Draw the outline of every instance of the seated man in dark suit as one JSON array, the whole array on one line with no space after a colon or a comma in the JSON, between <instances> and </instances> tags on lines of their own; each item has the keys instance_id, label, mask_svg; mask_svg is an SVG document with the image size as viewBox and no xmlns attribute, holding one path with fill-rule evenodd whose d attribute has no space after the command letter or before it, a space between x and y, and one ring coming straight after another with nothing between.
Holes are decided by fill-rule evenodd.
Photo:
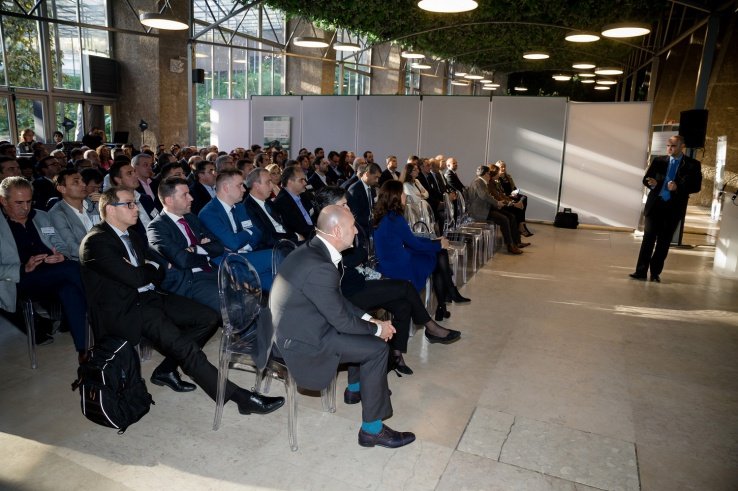
<instances>
[{"instance_id":1,"label":"seated man in dark suit","mask_svg":"<svg viewBox=\"0 0 738 491\"><path fill-rule=\"evenodd\" d=\"M216 198L210 201L201 211L198 217L202 224L230 251L242 254L253 266L259 275L262 289L267 291L271 289L272 279L272 250L255 250L261 241L262 232L255 226L242 201L245 190L243 184L243 175L241 171L236 169L225 169L219 173L216 183ZM223 256L214 258L214 263L219 264Z\"/></svg>"},{"instance_id":2,"label":"seated man in dark suit","mask_svg":"<svg viewBox=\"0 0 738 491\"><path fill-rule=\"evenodd\" d=\"M196 164L195 183L191 185L190 193L193 199L192 208L192 213L197 215L202 208L215 196L215 184L217 174L215 164L209 161L201 161Z\"/></svg>"},{"instance_id":3,"label":"seated man in dark suit","mask_svg":"<svg viewBox=\"0 0 738 491\"><path fill-rule=\"evenodd\" d=\"M280 239L286 239L298 243L299 239L296 233L287 231L282 224L281 219L269 199L271 188L270 174L265 168L256 168L247 175L244 185L250 190L244 201L245 208L254 225L261 233L261 238L255 249L272 248Z\"/></svg>"},{"instance_id":4,"label":"seated man in dark suit","mask_svg":"<svg viewBox=\"0 0 738 491\"><path fill-rule=\"evenodd\" d=\"M139 219L135 225L137 231L141 237L146 238L146 226L150 223L152 219L159 215L159 211L155 208L154 201L147 195L139 193L136 189L140 184L133 168L125 156L115 158L121 160L116 160L109 169L108 175L110 179L111 186L116 186L131 191L134 195L134 199L137 205Z\"/></svg>"},{"instance_id":5,"label":"seated man in dark suit","mask_svg":"<svg viewBox=\"0 0 738 491\"><path fill-rule=\"evenodd\" d=\"M379 179L381 172L381 168L376 164L363 164L358 166L356 172L359 177L359 181L353 184L347 191L347 197L348 205L355 217L357 225L361 230L363 240L367 241L372 234L373 226L371 222L372 212L376 197L376 192L375 188Z\"/></svg>"},{"instance_id":6,"label":"seated man in dark suit","mask_svg":"<svg viewBox=\"0 0 738 491\"><path fill-rule=\"evenodd\" d=\"M300 240L304 240L310 238L314 232L314 226L309 214L313 204L304 201L301 196L305 191L307 182L301 168L294 166L290 166L283 171L281 183L282 189L275 199L272 206L279 213L282 218L285 229L289 232L295 232Z\"/></svg>"},{"instance_id":7,"label":"seated man in dark suit","mask_svg":"<svg viewBox=\"0 0 738 491\"><path fill-rule=\"evenodd\" d=\"M61 171L61 164L53 156L46 156L37 162L36 169L39 175L33 182L33 207L40 210L46 211L50 208L49 201L52 198L58 198L61 196L56 189L53 180L56 175Z\"/></svg>"},{"instance_id":8,"label":"seated man in dark suit","mask_svg":"<svg viewBox=\"0 0 738 491\"><path fill-rule=\"evenodd\" d=\"M163 211L147 227L148 240L152 247L173 265L161 286L166 290L187 297L220 312L220 303L217 284L217 270L211 260L224 254L225 249L222 243L203 226L197 217L190 212L192 200L185 178L171 177L160 183L158 190L160 199L163 205Z\"/></svg>"},{"instance_id":9,"label":"seated man in dark suit","mask_svg":"<svg viewBox=\"0 0 738 491\"><path fill-rule=\"evenodd\" d=\"M394 179L395 180L399 180L400 172L397 171L397 158L393 155L389 155L386 160L386 169L382 172L378 182L378 187L381 187L386 181ZM368 158L366 162L369 162Z\"/></svg>"},{"instance_id":10,"label":"seated man in dark suit","mask_svg":"<svg viewBox=\"0 0 738 491\"><path fill-rule=\"evenodd\" d=\"M276 334L276 343L298 385L313 390L325 388L333 378L340 363L354 364L349 373L349 386L344 397L347 403L362 402L362 422L358 437L360 446L371 447L377 445L394 448L406 445L415 440L415 435L408 432L397 432L382 423L392 412L386 373L388 358L387 342L396 331L389 321L377 321L344 298L339 291L341 251L352 247L356 231L354 219L349 210L334 204L324 208L319 216L316 236L285 259L275 280L270 297L270 303Z\"/></svg>"},{"instance_id":11,"label":"seated man in dark suit","mask_svg":"<svg viewBox=\"0 0 738 491\"><path fill-rule=\"evenodd\" d=\"M193 390L195 386L182 382L175 368L179 365L212 399L216 399L218 371L207 359L201 348L218 327L218 315L214 311L175 294L164 294L157 287L167 268L166 262L148 247L132 227L139 219L132 191L111 187L101 195L100 204L102 223L95 226L83 240L80 249L83 279L91 308L90 315L96 336L112 335L124 338L135 345L144 337L152 342L166 357L152 374L152 383L167 386L179 391ZM283 405L285 399L267 397L248 391L228 382L224 399L235 401L241 414L257 413L264 414L274 411Z\"/></svg>"},{"instance_id":12,"label":"seated man in dark suit","mask_svg":"<svg viewBox=\"0 0 738 491\"><path fill-rule=\"evenodd\" d=\"M329 163L327 159L316 158L313 163L314 172L313 173L308 180L308 184L312 186L313 192L316 192L328 185L332 185L336 183L328 176L329 167Z\"/></svg>"},{"instance_id":13,"label":"seated man in dark suit","mask_svg":"<svg viewBox=\"0 0 738 491\"><path fill-rule=\"evenodd\" d=\"M153 169L153 157L146 153L140 153L132 158L131 162L137 177L139 184L135 190L142 195L146 195L152 199L157 210L161 212L162 208L162 204L159 199L157 193L158 182L153 179L154 172Z\"/></svg>"}]
</instances>

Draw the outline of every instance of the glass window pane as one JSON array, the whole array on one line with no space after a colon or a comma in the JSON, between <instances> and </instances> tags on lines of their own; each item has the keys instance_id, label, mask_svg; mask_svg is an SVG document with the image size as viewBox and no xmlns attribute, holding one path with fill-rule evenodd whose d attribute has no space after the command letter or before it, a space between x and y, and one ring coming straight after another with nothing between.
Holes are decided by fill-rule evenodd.
<instances>
[{"instance_id":1,"label":"glass window pane","mask_svg":"<svg viewBox=\"0 0 738 491\"><path fill-rule=\"evenodd\" d=\"M230 55L230 49L228 48L218 46L214 48L214 70L212 74L213 90L212 98L228 98L228 82L229 70L228 66Z\"/></svg>"},{"instance_id":2,"label":"glass window pane","mask_svg":"<svg viewBox=\"0 0 738 491\"><path fill-rule=\"evenodd\" d=\"M58 19L76 22L78 21L77 13L77 0L55 0L46 4L51 7L51 16Z\"/></svg>"},{"instance_id":3,"label":"glass window pane","mask_svg":"<svg viewBox=\"0 0 738 491\"><path fill-rule=\"evenodd\" d=\"M231 98L236 99L244 99L246 96L246 86L247 66L248 62L247 57L247 50L233 49L232 52L232 89Z\"/></svg>"},{"instance_id":4,"label":"glass window pane","mask_svg":"<svg viewBox=\"0 0 738 491\"><path fill-rule=\"evenodd\" d=\"M113 142L112 125L112 106L108 105L103 107L104 115L104 127L103 127L105 134L105 141L109 142Z\"/></svg>"},{"instance_id":5,"label":"glass window pane","mask_svg":"<svg viewBox=\"0 0 738 491\"><path fill-rule=\"evenodd\" d=\"M81 32L82 34L82 49L84 50L84 54L106 57L110 57L110 46L108 33L105 31L94 29L83 28Z\"/></svg>"},{"instance_id":6,"label":"glass window pane","mask_svg":"<svg viewBox=\"0 0 738 491\"><path fill-rule=\"evenodd\" d=\"M90 24L101 26L108 26L107 11L106 0L79 0L80 6L80 22Z\"/></svg>"},{"instance_id":7,"label":"glass window pane","mask_svg":"<svg viewBox=\"0 0 738 491\"><path fill-rule=\"evenodd\" d=\"M36 136L36 141L45 142L45 136L43 120L43 104L41 100L28 99L19 97L15 101L16 124L19 134L25 129L29 128L33 130Z\"/></svg>"},{"instance_id":8,"label":"glass window pane","mask_svg":"<svg viewBox=\"0 0 738 491\"><path fill-rule=\"evenodd\" d=\"M0 140L8 141L12 141L10 133L10 124L8 106L8 99L3 97L4 98L0 98Z\"/></svg>"},{"instance_id":9,"label":"glass window pane","mask_svg":"<svg viewBox=\"0 0 738 491\"><path fill-rule=\"evenodd\" d=\"M55 106L55 130L62 132L65 136L63 141L71 141L80 140L83 135L82 128L83 128L82 111L82 104L78 102L66 102L56 102ZM68 130L64 124L65 118L70 124Z\"/></svg>"},{"instance_id":10,"label":"glass window pane","mask_svg":"<svg viewBox=\"0 0 738 491\"><path fill-rule=\"evenodd\" d=\"M41 59L38 36L38 27L36 22L19 18L3 17L3 29L8 80L10 85L28 88L43 88Z\"/></svg>"},{"instance_id":11,"label":"glass window pane","mask_svg":"<svg viewBox=\"0 0 738 491\"><path fill-rule=\"evenodd\" d=\"M54 85L55 87L73 90L82 90L82 65L81 50L79 38L79 28L69 26L49 24L51 54Z\"/></svg>"}]
</instances>

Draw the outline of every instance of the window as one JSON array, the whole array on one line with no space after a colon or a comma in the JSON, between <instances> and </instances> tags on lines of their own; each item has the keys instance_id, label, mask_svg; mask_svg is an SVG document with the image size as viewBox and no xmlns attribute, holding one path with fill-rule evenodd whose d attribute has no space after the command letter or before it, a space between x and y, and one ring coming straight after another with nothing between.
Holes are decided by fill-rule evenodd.
<instances>
[{"instance_id":1,"label":"window","mask_svg":"<svg viewBox=\"0 0 738 491\"><path fill-rule=\"evenodd\" d=\"M370 69L371 57L371 50L368 46L365 38L352 34L345 30L339 30L336 34L336 41L343 43L347 43L358 44L361 49L355 52L345 51L336 51L336 58L337 64L336 71L335 94L360 95L369 94L370 90L371 68ZM339 87L339 79L341 83Z\"/></svg>"}]
</instances>

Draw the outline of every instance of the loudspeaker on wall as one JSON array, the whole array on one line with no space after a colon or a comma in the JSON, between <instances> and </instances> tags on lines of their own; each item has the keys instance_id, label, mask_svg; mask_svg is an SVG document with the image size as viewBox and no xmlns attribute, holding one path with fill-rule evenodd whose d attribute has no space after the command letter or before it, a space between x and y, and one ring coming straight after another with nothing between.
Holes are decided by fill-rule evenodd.
<instances>
[{"instance_id":1,"label":"loudspeaker on wall","mask_svg":"<svg viewBox=\"0 0 738 491\"><path fill-rule=\"evenodd\" d=\"M693 109L680 112L680 119L679 134L684 137L685 146L688 148L704 148L706 135L708 115L708 110L702 109Z\"/></svg>"},{"instance_id":2,"label":"loudspeaker on wall","mask_svg":"<svg viewBox=\"0 0 738 491\"><path fill-rule=\"evenodd\" d=\"M204 84L205 80L205 73L204 69L194 69L192 72L192 82L195 83Z\"/></svg>"}]
</instances>

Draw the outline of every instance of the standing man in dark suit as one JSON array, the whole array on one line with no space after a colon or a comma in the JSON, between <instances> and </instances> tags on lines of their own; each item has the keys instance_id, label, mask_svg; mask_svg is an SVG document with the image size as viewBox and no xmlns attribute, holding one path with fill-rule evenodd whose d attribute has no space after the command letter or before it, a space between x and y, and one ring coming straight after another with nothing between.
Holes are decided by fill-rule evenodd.
<instances>
[{"instance_id":1,"label":"standing man in dark suit","mask_svg":"<svg viewBox=\"0 0 738 491\"><path fill-rule=\"evenodd\" d=\"M196 164L195 177L195 182L191 185L190 193L193 198L192 209L192 213L197 215L204 206L213 199L216 193L215 188L217 173L215 164L209 161L201 161Z\"/></svg>"},{"instance_id":2,"label":"standing man in dark suit","mask_svg":"<svg viewBox=\"0 0 738 491\"><path fill-rule=\"evenodd\" d=\"M179 365L214 401L216 397L218 371L207 359L201 347L217 328L218 316L214 311L175 294L163 294L157 287L167 267L166 262L152 251L148 247L132 228L138 219L137 207L132 191L111 187L100 196L100 209L103 223L95 226L83 240L80 249L82 275L90 307L90 315L96 338L108 334L121 337L136 345L144 337L151 341L167 358L153 371L152 382L159 385L167 385L178 390L191 390L195 387L180 380L175 368ZM228 381L224 400L237 402L240 414L258 413L265 414L274 411L283 405L285 399L267 397L248 391Z\"/></svg>"},{"instance_id":3,"label":"standing man in dark suit","mask_svg":"<svg viewBox=\"0 0 738 491\"><path fill-rule=\"evenodd\" d=\"M300 240L305 240L311 237L314 232L314 225L310 216L312 208L312 204L303 199L301 195L305 192L307 181L301 168L294 166L290 166L284 169L281 179L282 188L272 204L273 208L281 215L285 229L289 232L293 232L298 234Z\"/></svg>"},{"instance_id":4,"label":"standing man in dark suit","mask_svg":"<svg viewBox=\"0 0 738 491\"><path fill-rule=\"evenodd\" d=\"M386 169L382 172L378 182L378 187L381 187L386 181L394 179L395 180L399 180L400 173L397 170L397 158L393 155L389 155L386 160ZM368 158L366 162L369 162Z\"/></svg>"},{"instance_id":5,"label":"standing man in dark suit","mask_svg":"<svg viewBox=\"0 0 738 491\"><path fill-rule=\"evenodd\" d=\"M356 222L362 233L362 239L368 242L368 238L372 235L372 212L376 198L376 188L381 172L381 168L376 164L367 164L365 163L358 166L357 173L359 180L350 187L347 192L347 199L348 205L355 217Z\"/></svg>"},{"instance_id":6,"label":"standing man in dark suit","mask_svg":"<svg viewBox=\"0 0 738 491\"><path fill-rule=\"evenodd\" d=\"M419 165L420 172L417 178L420 183L428 192L429 196L427 200L433 211L436 220L439 224L441 230L443 230L443 225L441 222L441 213L443 198L443 192L434 176L431 173L431 165L429 159L422 159Z\"/></svg>"},{"instance_id":7,"label":"standing man in dark suit","mask_svg":"<svg viewBox=\"0 0 738 491\"><path fill-rule=\"evenodd\" d=\"M643 184L650 189L644 210L645 220L644 234L635 272L629 275L634 279L646 280L650 268L651 281L660 282L660 277L673 235L679 222L685 216L689 195L700 190L702 181L701 166L700 162L683 154L685 146L682 135L670 137L667 144L667 156L654 158L643 179Z\"/></svg>"},{"instance_id":8,"label":"standing man in dark suit","mask_svg":"<svg viewBox=\"0 0 738 491\"><path fill-rule=\"evenodd\" d=\"M160 183L158 193L164 209L147 227L148 240L152 247L172 265L162 285L165 290L190 298L219 312L220 308L217 278L217 270L211 260L223 255L225 251L223 244L202 225L197 217L190 212L192 200L185 178L171 177Z\"/></svg>"},{"instance_id":9,"label":"standing man in dark suit","mask_svg":"<svg viewBox=\"0 0 738 491\"><path fill-rule=\"evenodd\" d=\"M458 177L457 174L458 164L456 159L450 156L446 161L446 165L445 178L448 185L458 192L463 192L465 187Z\"/></svg>"},{"instance_id":10,"label":"standing man in dark suit","mask_svg":"<svg viewBox=\"0 0 738 491\"><path fill-rule=\"evenodd\" d=\"M370 447L377 445L394 448L408 444L415 440L415 435L408 432L397 432L382 423L392 412L386 373L388 354L387 342L396 331L389 321L381 321L374 319L343 297L340 292L341 251L352 247L356 232L353 215L346 208L330 204L322 210L319 216L316 236L285 259L275 280L270 297L270 303L276 334L276 342L298 385L317 391L329 385L340 363L352 364L349 374L349 384L343 399L348 403L362 402L362 423L357 440L361 446Z\"/></svg>"},{"instance_id":11,"label":"standing man in dark suit","mask_svg":"<svg viewBox=\"0 0 738 491\"><path fill-rule=\"evenodd\" d=\"M271 188L270 172L263 168L256 168L247 175L245 185L250 191L244 200L246 210L254 225L261 233L261 239L255 248L257 250L271 248L281 239L286 239L298 243L299 239L296 233L287 231L283 226L280 216L275 211L269 199Z\"/></svg>"}]
</instances>

